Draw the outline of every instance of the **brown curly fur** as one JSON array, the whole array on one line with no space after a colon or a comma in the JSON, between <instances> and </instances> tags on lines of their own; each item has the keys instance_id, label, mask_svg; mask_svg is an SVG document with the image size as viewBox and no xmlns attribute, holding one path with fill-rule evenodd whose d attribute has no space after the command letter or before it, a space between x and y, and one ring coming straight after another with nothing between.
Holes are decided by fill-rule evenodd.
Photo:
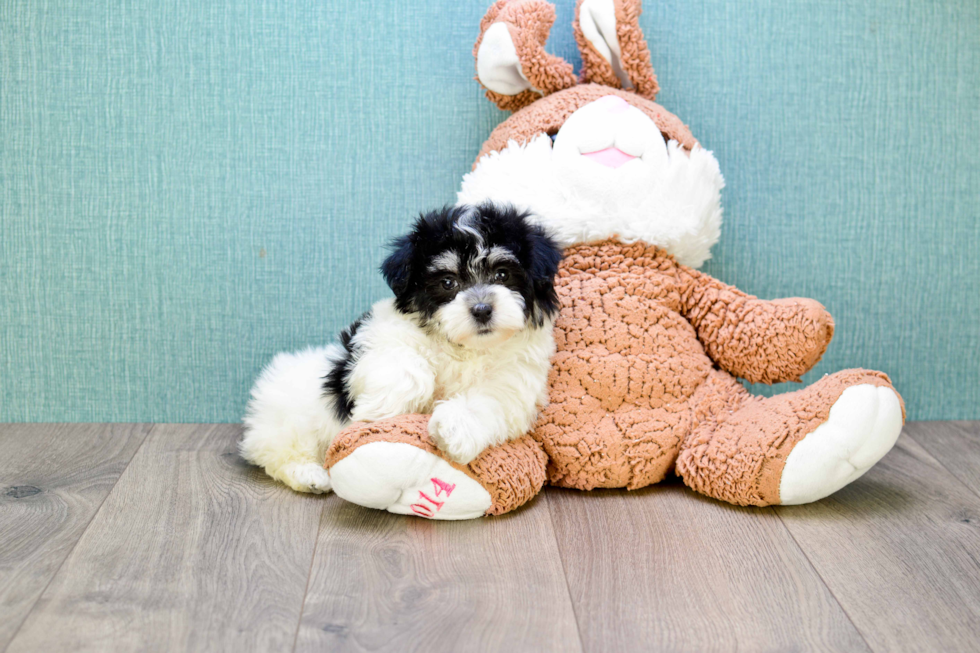
<instances>
[{"instance_id":1,"label":"brown curly fur","mask_svg":"<svg viewBox=\"0 0 980 653\"><path fill-rule=\"evenodd\" d=\"M762 301L677 262L668 254L649 245L608 241L568 249L556 282L563 308L555 327L556 352L550 377L550 405L543 411L533 434L549 455L548 479L551 484L582 489L601 487L640 488L659 481L674 468L680 455L686 456L678 470L688 484L703 493L734 503L760 505L778 503L778 477L791 446L820 424L842 391L855 383L889 384L884 374L860 371L842 372L800 391L769 400L751 397L734 377L769 383L796 380L820 359L833 335L833 319L819 303L805 299ZM750 419L755 425L752 438L740 440L725 429L714 430L724 416L733 424ZM769 451L772 443L762 433L781 439L778 452ZM682 454L691 446L714 454Z\"/></svg>"}]
</instances>

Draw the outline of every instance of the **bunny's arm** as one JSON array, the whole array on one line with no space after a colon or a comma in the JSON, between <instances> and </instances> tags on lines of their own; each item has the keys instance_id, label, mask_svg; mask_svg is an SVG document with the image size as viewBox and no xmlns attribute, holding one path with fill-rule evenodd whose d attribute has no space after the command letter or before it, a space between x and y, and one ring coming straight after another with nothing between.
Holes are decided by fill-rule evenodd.
<instances>
[{"instance_id":1,"label":"bunny's arm","mask_svg":"<svg viewBox=\"0 0 980 653\"><path fill-rule=\"evenodd\" d=\"M754 383L770 384L797 380L820 360L833 336L834 324L832 317L820 303L806 298L767 300L758 299L696 270L678 264L678 277L681 299L681 312L693 326L709 357L723 370Z\"/></svg>"}]
</instances>

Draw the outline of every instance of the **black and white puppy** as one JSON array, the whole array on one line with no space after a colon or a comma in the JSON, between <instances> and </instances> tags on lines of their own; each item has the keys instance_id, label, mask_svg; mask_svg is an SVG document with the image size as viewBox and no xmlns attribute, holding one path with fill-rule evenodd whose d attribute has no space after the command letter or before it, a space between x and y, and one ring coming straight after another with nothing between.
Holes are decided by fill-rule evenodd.
<instances>
[{"instance_id":1,"label":"black and white puppy","mask_svg":"<svg viewBox=\"0 0 980 653\"><path fill-rule=\"evenodd\" d=\"M429 434L450 459L467 464L486 448L523 435L532 427L540 407L547 401L547 379L554 346L551 324L559 306L553 282L562 254L555 242L525 214L511 207L485 203L479 206L455 206L421 215L410 233L397 239L381 270L395 297L380 301L341 334L338 344L278 355L260 376L252 390L240 449L245 459L264 468L268 474L298 491L323 492L330 489L329 476L322 466L325 453L335 435L352 421L374 421L409 413L430 413Z\"/></svg>"}]
</instances>

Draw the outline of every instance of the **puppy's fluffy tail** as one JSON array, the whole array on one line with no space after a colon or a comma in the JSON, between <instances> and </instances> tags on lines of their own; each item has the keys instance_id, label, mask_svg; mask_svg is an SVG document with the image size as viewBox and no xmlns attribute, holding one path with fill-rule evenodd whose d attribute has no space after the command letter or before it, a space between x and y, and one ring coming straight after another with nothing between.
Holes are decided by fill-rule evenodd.
<instances>
[{"instance_id":1,"label":"puppy's fluffy tail","mask_svg":"<svg viewBox=\"0 0 980 653\"><path fill-rule=\"evenodd\" d=\"M341 426L330 397L325 395L323 386L325 377L343 351L337 344L325 347L311 348L295 353L279 353L262 372L252 389L244 420L244 434L239 446L242 457L249 462L264 468L269 475L298 491L320 493L330 489L329 476L322 466L326 450Z\"/></svg>"}]
</instances>

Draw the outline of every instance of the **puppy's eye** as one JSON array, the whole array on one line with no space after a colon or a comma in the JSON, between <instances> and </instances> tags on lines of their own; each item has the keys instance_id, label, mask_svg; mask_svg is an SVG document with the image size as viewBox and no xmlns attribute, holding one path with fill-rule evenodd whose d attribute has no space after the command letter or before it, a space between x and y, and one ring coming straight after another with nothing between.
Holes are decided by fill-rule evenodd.
<instances>
[{"instance_id":1,"label":"puppy's eye","mask_svg":"<svg viewBox=\"0 0 980 653\"><path fill-rule=\"evenodd\" d=\"M447 291L450 291L454 289L458 286L457 280L451 277L446 277L441 280L441 284L443 289Z\"/></svg>"},{"instance_id":2,"label":"puppy's eye","mask_svg":"<svg viewBox=\"0 0 980 653\"><path fill-rule=\"evenodd\" d=\"M505 282L509 279L510 275L508 270L501 268L496 270L494 276L494 282L501 283Z\"/></svg>"}]
</instances>

